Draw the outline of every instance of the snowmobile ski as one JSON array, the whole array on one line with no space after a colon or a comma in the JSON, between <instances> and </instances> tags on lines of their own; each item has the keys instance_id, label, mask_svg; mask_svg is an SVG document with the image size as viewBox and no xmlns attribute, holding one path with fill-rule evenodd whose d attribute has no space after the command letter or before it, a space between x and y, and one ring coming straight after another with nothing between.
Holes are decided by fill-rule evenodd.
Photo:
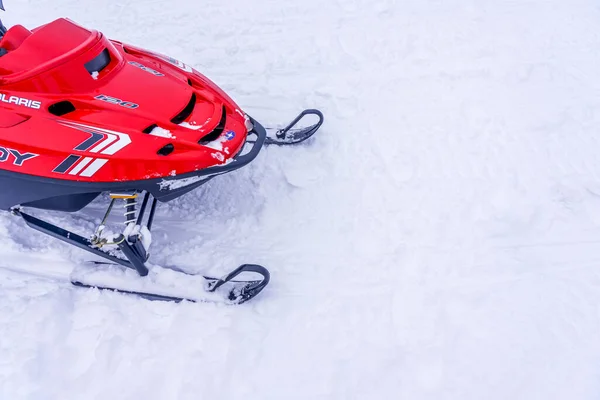
<instances>
[{"instance_id":1,"label":"snowmobile ski","mask_svg":"<svg viewBox=\"0 0 600 400\"><path fill-rule=\"evenodd\" d=\"M49 235L101 257L111 262L95 262L93 266L77 268L70 282L76 286L114 291L127 294L133 294L150 300L204 302L219 302L233 305L243 303L255 297L266 287L270 280L270 272L262 266L254 264L244 264L220 278L187 274L179 271L155 266L148 268L145 262L146 254L143 246L135 250L130 240L124 240L123 235L119 235L115 241L121 240L119 247L126 259L121 258L111 252L103 251L88 239L77 234L61 228L28 214L18 209L14 209L13 213L23 219L27 225L38 231ZM234 279L244 272L251 272L261 275L261 280L240 280ZM120 273L114 269L116 265L136 271L136 274L129 274L129 282L123 283L121 278L128 278L124 273ZM160 273L169 275L170 281L177 281L178 286L160 284ZM191 278L195 280L196 287L192 289L182 290L181 286L189 286ZM149 281L145 283L144 278L150 275ZM113 267L111 271L107 273L106 267ZM141 244L139 239L135 244ZM177 294L182 291L186 294Z\"/></svg>"},{"instance_id":2,"label":"snowmobile ski","mask_svg":"<svg viewBox=\"0 0 600 400\"><path fill-rule=\"evenodd\" d=\"M243 264L228 274L220 278L185 274L181 272L154 266L151 273L168 271L172 279L174 275L179 275L186 289L182 290L181 284L177 286L169 285L160 285L160 280L154 279L147 283L134 276L128 282L123 279L123 274L119 274L114 271L106 270L106 266L115 268L117 264L104 262L92 262L93 266L77 267L71 275L70 282L77 287L97 289L138 296L145 299L155 301L169 301L176 302L187 301L197 303L201 302L220 303L231 305L239 305L253 298L265 288L269 282L270 275L267 269L259 265L251 264ZM251 272L261 274L261 280L236 280L235 277L244 272ZM201 286L202 290L198 290L197 286Z\"/></svg>"}]
</instances>

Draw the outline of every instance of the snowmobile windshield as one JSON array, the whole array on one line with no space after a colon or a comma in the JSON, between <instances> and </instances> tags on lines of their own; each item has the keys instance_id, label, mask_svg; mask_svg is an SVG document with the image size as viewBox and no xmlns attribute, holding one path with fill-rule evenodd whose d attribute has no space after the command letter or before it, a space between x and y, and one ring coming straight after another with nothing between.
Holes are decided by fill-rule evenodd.
<instances>
[{"instance_id":1,"label":"snowmobile windshield","mask_svg":"<svg viewBox=\"0 0 600 400\"><path fill-rule=\"evenodd\" d=\"M3 38L7 30L5 26L3 24L1 20L0 21L0 40ZM4 11L5 10L3 4L2 0L0 0L0 9Z\"/></svg>"},{"instance_id":2,"label":"snowmobile windshield","mask_svg":"<svg viewBox=\"0 0 600 400\"><path fill-rule=\"evenodd\" d=\"M3 24L1 20L0 21L0 41L3 39L7 31L6 27ZM2 48L0 48L0 57L8 53L8 52L6 49ZM0 4L1 6L1 2Z\"/></svg>"}]
</instances>

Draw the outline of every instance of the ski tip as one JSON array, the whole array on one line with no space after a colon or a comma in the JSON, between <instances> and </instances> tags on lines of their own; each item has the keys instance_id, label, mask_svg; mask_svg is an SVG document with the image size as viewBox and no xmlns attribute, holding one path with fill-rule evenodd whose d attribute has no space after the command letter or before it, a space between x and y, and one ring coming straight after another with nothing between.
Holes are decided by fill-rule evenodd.
<instances>
[{"instance_id":1,"label":"ski tip","mask_svg":"<svg viewBox=\"0 0 600 400\"><path fill-rule=\"evenodd\" d=\"M270 136L266 138L265 143L267 145L294 145L305 141L314 135L322 125L324 121L324 115L319 109L305 109L284 128L277 131L274 137ZM297 125L307 116L312 116L317 116L317 122L307 126L296 128Z\"/></svg>"},{"instance_id":2,"label":"ski tip","mask_svg":"<svg viewBox=\"0 0 600 400\"><path fill-rule=\"evenodd\" d=\"M210 277L210 282L207 288L207 291L214 292L225 284L231 283L233 286L229 291L226 297L230 304L242 304L254 298L267 286L270 281L270 273L265 267L255 264L243 264L228 274L219 279L214 280ZM243 272L251 272L256 273L262 276L262 280L244 281L233 280Z\"/></svg>"}]
</instances>

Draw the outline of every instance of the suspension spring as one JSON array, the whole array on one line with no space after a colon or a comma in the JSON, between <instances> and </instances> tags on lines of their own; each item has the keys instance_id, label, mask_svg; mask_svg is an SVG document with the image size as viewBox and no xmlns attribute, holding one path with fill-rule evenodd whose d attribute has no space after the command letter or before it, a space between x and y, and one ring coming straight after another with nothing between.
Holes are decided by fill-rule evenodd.
<instances>
[{"instance_id":1,"label":"suspension spring","mask_svg":"<svg viewBox=\"0 0 600 400\"><path fill-rule=\"evenodd\" d=\"M124 206L126 210L124 214L125 218L125 225L129 225L131 223L135 223L136 221L136 206L137 204L136 197L130 197L125 199L125 206Z\"/></svg>"}]
</instances>

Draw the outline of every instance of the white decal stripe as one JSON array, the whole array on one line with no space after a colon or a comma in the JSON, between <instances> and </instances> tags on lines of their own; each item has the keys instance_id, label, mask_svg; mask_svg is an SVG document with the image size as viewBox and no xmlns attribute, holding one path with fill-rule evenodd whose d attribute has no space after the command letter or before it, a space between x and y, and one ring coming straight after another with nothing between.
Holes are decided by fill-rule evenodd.
<instances>
[{"instance_id":1,"label":"white decal stripe","mask_svg":"<svg viewBox=\"0 0 600 400\"><path fill-rule=\"evenodd\" d=\"M80 176L89 177L93 176L108 160L106 159L97 159L91 163L80 175Z\"/></svg>"},{"instance_id":2,"label":"white decal stripe","mask_svg":"<svg viewBox=\"0 0 600 400\"><path fill-rule=\"evenodd\" d=\"M131 140L129 136L125 134L118 133L114 132L119 138L119 140L106 149L101 152L101 154L114 155L115 153L131 143Z\"/></svg>"},{"instance_id":3,"label":"white decal stripe","mask_svg":"<svg viewBox=\"0 0 600 400\"><path fill-rule=\"evenodd\" d=\"M112 134L104 133L103 133L106 137L105 139L100 142L100 143L90 150L90 152L95 153L96 153L105 148L116 140L117 140L117 136Z\"/></svg>"},{"instance_id":4,"label":"white decal stripe","mask_svg":"<svg viewBox=\"0 0 600 400\"><path fill-rule=\"evenodd\" d=\"M75 167L68 173L71 175L76 175L92 161L94 159L91 157L86 157L83 159L75 165Z\"/></svg>"},{"instance_id":5,"label":"white decal stripe","mask_svg":"<svg viewBox=\"0 0 600 400\"><path fill-rule=\"evenodd\" d=\"M127 134L110 130L86 125L68 121L61 121L60 123L69 127L85 131L89 130L93 130L94 132L101 133L108 135L108 136L113 135L117 136L118 140L113 143L114 139L111 138L111 142L107 142L108 139L100 143L103 145L108 143L112 143L109 147L102 151L101 150L101 154L113 155L120 150L126 146L131 143L131 137ZM100 147L99 148L100 144L93 148L95 153L106 146Z\"/></svg>"}]
</instances>

